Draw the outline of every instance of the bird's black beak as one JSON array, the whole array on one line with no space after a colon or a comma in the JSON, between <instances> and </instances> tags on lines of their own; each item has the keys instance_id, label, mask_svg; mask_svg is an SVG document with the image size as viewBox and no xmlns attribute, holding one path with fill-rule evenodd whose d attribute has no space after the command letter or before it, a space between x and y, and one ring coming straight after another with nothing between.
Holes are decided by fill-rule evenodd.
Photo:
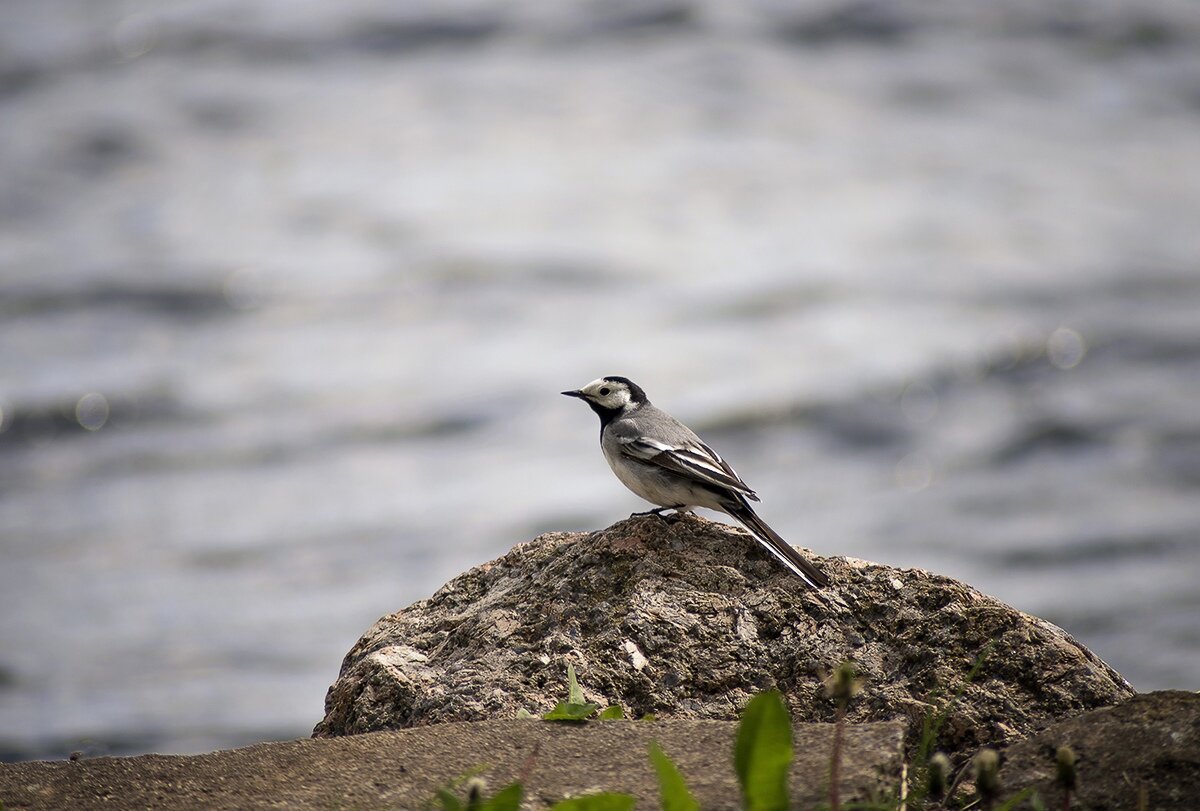
<instances>
[{"instance_id":1,"label":"bird's black beak","mask_svg":"<svg viewBox=\"0 0 1200 811\"><path fill-rule=\"evenodd\" d=\"M584 398L584 394L579 390L574 390L570 391L565 391L561 392L562 395L579 398Z\"/></svg>"}]
</instances>

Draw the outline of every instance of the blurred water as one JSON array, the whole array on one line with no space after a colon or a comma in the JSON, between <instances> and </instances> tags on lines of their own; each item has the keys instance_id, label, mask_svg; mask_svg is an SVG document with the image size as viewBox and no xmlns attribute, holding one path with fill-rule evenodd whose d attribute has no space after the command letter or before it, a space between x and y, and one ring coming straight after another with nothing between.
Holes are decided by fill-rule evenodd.
<instances>
[{"instance_id":1,"label":"blurred water","mask_svg":"<svg viewBox=\"0 0 1200 811\"><path fill-rule=\"evenodd\" d=\"M0 756L19 759L84 752L190 752L309 732L344 653L370 623L541 530L600 528L642 506L613 480L596 447L594 416L556 394L605 373L633 376L662 405L698 428L763 495L763 515L790 540L818 550L945 572L1067 628L1144 690L1200 683L1200 501L1200 228L1200 15L1191 4L824 4L614 3L425 4L99 0L8 0L0 32Z\"/></svg>"}]
</instances>

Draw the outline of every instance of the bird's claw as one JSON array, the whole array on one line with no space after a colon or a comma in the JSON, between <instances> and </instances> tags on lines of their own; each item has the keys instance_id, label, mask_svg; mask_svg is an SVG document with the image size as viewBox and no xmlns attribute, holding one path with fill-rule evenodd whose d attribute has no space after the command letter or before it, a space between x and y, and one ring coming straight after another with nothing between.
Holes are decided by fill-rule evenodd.
<instances>
[{"instance_id":1,"label":"bird's claw","mask_svg":"<svg viewBox=\"0 0 1200 811\"><path fill-rule=\"evenodd\" d=\"M657 517L668 523L672 524L683 518L686 513L683 511L685 505L670 506L660 507L645 511L632 513L630 517L639 517L652 515ZM675 511L670 515L664 515L664 511Z\"/></svg>"}]
</instances>

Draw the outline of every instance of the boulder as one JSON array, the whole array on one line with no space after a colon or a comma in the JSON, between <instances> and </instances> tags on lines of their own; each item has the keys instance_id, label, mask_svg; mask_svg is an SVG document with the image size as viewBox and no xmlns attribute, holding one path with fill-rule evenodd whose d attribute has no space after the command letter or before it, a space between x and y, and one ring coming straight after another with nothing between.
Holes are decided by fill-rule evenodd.
<instances>
[{"instance_id":1,"label":"boulder","mask_svg":"<svg viewBox=\"0 0 1200 811\"><path fill-rule=\"evenodd\" d=\"M822 682L839 663L852 659L862 678L862 691L850 704L849 719L855 722L904 719L916 741L926 717L949 706L938 736L939 748L962 757L982 745L1000 746L1031 735L1059 719L1118 703L1134 694L1128 682L1060 628L995 600L958 581L916 569L899 569L848 558L814 558L833 581L823 592L809 590L743 531L691 515L674 521L645 515L593 533L547 533L453 579L429 598L379 620L347 654L313 736L328 737L454 721L512 718L521 710L541 714L566 697L566 667L573 663L588 701L621 704L629 714L674 718L735 719L752 694L773 687L784 693L795 721L831 721L836 713Z\"/></svg>"},{"instance_id":2,"label":"boulder","mask_svg":"<svg viewBox=\"0 0 1200 811\"><path fill-rule=\"evenodd\" d=\"M1034 736L1009 748L1004 754L1000 776L1009 796L1032 786L1050 809L1063 807L1063 790L1055 784L1057 748L1069 745L1076 754L1078 789L1071 807L1077 811L1145 808L1160 811L1194 811L1200 804L1200 694L1181 691L1164 691L1139 695L1115 707L1098 709L1054 724Z\"/></svg>"}]
</instances>

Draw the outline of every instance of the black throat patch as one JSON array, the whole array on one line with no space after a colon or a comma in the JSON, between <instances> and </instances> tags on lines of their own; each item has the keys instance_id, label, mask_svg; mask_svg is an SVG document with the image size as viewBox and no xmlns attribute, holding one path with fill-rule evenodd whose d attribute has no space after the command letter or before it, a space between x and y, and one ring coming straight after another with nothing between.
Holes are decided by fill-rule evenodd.
<instances>
[{"instance_id":1,"label":"black throat patch","mask_svg":"<svg viewBox=\"0 0 1200 811\"><path fill-rule=\"evenodd\" d=\"M590 400L585 400L588 406L599 416L601 424L601 432L611 422L623 413L624 408L612 408L603 406Z\"/></svg>"}]
</instances>

